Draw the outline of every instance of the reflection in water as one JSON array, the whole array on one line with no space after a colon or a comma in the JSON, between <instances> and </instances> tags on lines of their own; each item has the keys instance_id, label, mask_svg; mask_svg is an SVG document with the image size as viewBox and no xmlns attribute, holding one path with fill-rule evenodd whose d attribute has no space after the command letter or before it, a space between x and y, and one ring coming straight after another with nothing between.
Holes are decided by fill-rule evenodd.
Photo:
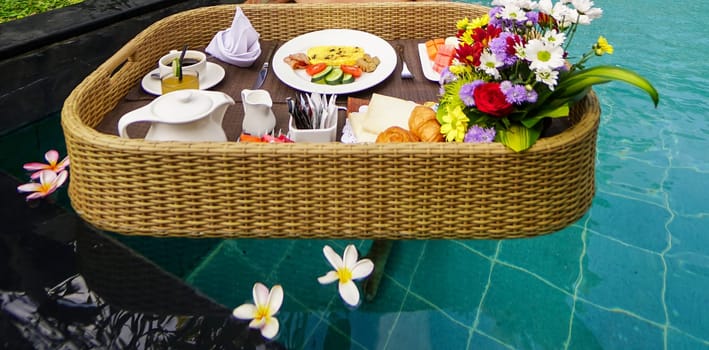
<instances>
[{"instance_id":1,"label":"reflection in water","mask_svg":"<svg viewBox=\"0 0 709 350\"><path fill-rule=\"evenodd\" d=\"M107 235L84 224L75 214L66 211L48 201L35 202L31 207L16 191L18 180L0 172L0 196L3 202L0 218L4 228L0 232L0 349L278 349L284 348L278 342L266 342L259 332L248 328L248 322L237 320L231 317L231 310L210 300Z\"/></svg>"},{"instance_id":2,"label":"reflection in water","mask_svg":"<svg viewBox=\"0 0 709 350\"><path fill-rule=\"evenodd\" d=\"M181 348L210 349L279 349L283 347L276 343L264 343L259 333L247 327L247 323L228 316L184 316L166 315L162 316L128 311L114 307L93 292L89 290L83 277L77 274L47 291L48 301L44 303L39 303L24 292L0 292L1 312L34 349L78 349L95 348L118 349L158 349Z\"/></svg>"}]
</instances>

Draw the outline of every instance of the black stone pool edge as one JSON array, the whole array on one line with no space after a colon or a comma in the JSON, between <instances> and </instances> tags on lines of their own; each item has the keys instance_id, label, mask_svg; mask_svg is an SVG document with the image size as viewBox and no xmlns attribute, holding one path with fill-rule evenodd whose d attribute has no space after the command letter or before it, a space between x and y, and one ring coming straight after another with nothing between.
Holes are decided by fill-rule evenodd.
<instances>
[{"instance_id":1,"label":"black stone pool edge","mask_svg":"<svg viewBox=\"0 0 709 350\"><path fill-rule=\"evenodd\" d=\"M5 23L0 24L0 71L4 84L0 84L0 107L3 111L0 115L0 136L9 133L21 127L32 123L60 110L66 97L84 78L133 37L152 23L171 14L198 7L243 2L230 0L195 0L185 1L163 0L86 0L79 4Z\"/></svg>"}]
</instances>

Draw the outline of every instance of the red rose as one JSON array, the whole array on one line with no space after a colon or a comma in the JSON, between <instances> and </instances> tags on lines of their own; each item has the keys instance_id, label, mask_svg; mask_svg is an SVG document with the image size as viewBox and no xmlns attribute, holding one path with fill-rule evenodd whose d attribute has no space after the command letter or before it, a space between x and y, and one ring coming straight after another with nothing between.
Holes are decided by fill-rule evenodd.
<instances>
[{"instance_id":1,"label":"red rose","mask_svg":"<svg viewBox=\"0 0 709 350\"><path fill-rule=\"evenodd\" d=\"M484 113L497 117L503 117L509 114L513 111L513 105L507 101L505 95L500 89L500 83L485 83L474 88L473 96L477 109Z\"/></svg>"}]
</instances>

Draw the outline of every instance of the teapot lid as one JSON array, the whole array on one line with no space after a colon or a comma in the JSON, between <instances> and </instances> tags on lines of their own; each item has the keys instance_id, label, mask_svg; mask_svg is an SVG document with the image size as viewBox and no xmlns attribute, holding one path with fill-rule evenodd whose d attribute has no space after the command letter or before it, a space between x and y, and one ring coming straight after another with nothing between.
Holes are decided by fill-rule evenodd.
<instances>
[{"instance_id":1,"label":"teapot lid","mask_svg":"<svg viewBox=\"0 0 709 350\"><path fill-rule=\"evenodd\" d=\"M153 114L159 118L163 119L162 122L169 123L181 123L190 122L203 117L212 110L213 100L204 94L199 90L178 90L158 97L153 103L152 110Z\"/></svg>"}]
</instances>

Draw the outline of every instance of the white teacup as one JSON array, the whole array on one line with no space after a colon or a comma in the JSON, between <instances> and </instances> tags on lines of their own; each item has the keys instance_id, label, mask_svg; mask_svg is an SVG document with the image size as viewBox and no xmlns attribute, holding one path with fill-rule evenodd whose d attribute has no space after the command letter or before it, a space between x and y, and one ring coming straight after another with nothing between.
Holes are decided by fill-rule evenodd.
<instances>
[{"instance_id":1,"label":"white teacup","mask_svg":"<svg viewBox=\"0 0 709 350\"><path fill-rule=\"evenodd\" d=\"M205 77L206 75L207 62L206 55L202 52L194 50L187 50L183 59L183 64L182 69L189 71L196 71L200 77ZM173 71L171 65L173 60L181 55L181 51L173 50L161 57L158 62L159 69L161 78L162 77Z\"/></svg>"}]
</instances>

